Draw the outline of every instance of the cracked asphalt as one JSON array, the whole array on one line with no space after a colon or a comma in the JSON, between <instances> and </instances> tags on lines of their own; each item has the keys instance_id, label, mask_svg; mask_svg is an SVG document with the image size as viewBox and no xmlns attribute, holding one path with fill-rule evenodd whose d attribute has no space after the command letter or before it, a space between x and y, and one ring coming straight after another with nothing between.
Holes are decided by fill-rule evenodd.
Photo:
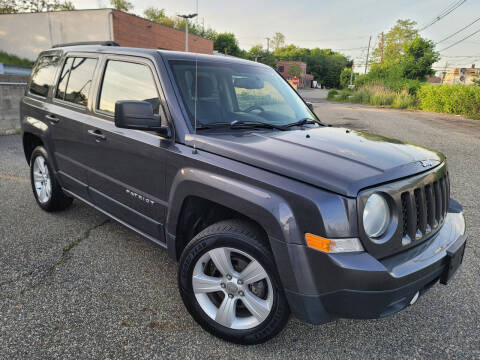
<instances>
[{"instance_id":1,"label":"cracked asphalt","mask_svg":"<svg viewBox=\"0 0 480 360\"><path fill-rule=\"evenodd\" d=\"M54 214L45 213L35 204L28 178L28 168L23 156L20 136L0 136L0 359L61 359L223 358L436 358L480 359L480 254L479 250L480 210L478 191L480 187L480 122L452 116L371 108L367 106L326 102L316 93L309 92L308 97L316 101L316 112L325 122L357 129L364 129L438 149L447 154L452 181L452 196L464 204L469 238L463 265L449 286L436 285L413 306L388 318L376 320L340 320L321 326L314 326L292 319L280 335L266 344L248 347L226 343L204 332L188 315L179 296L176 281L177 266L163 250L140 238L119 224L78 201L65 211Z\"/></svg>"}]
</instances>

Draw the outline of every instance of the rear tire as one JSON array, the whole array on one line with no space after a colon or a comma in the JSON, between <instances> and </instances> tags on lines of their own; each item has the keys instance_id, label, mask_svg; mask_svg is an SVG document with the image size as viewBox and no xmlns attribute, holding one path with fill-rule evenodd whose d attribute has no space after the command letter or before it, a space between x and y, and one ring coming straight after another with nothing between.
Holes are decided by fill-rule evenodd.
<instances>
[{"instance_id":1,"label":"rear tire","mask_svg":"<svg viewBox=\"0 0 480 360\"><path fill-rule=\"evenodd\" d=\"M62 190L55 177L47 152L43 146L38 146L33 151L30 160L30 178L33 192L38 205L44 210L48 212L52 212L64 210L72 203L73 199L65 194Z\"/></svg>"},{"instance_id":2,"label":"rear tire","mask_svg":"<svg viewBox=\"0 0 480 360\"><path fill-rule=\"evenodd\" d=\"M239 344L256 344L265 342L278 334L285 326L288 321L290 312L267 240L255 226L246 221L236 220L227 220L211 225L195 236L183 251L180 261L178 279L181 297L190 314L205 330L222 339Z\"/></svg>"}]
</instances>

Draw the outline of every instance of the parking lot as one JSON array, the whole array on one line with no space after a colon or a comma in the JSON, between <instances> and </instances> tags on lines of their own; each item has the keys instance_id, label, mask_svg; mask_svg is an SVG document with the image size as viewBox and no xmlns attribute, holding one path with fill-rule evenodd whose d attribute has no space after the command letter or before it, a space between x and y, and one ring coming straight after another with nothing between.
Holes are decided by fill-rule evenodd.
<instances>
[{"instance_id":1,"label":"parking lot","mask_svg":"<svg viewBox=\"0 0 480 360\"><path fill-rule=\"evenodd\" d=\"M452 188L452 196L463 204L467 222L468 242L463 266L448 286L436 285L413 306L388 318L376 320L340 320L321 326L314 326L291 319L285 330L268 343L249 347L234 345L221 341L202 330L191 318L184 307L177 289L176 276L177 266L163 250L138 237L124 227L78 201L66 211L54 214L45 213L35 204L28 177L28 168L24 158L20 135L0 136L0 359L23 358L129 358L310 358L480 358L480 208L479 199L480 179L480 122L448 115L381 109L360 105L326 102L324 90L310 90L303 93L305 98L315 101L316 112L320 119L333 125L365 130L427 146L444 152L448 157Z\"/></svg>"}]
</instances>

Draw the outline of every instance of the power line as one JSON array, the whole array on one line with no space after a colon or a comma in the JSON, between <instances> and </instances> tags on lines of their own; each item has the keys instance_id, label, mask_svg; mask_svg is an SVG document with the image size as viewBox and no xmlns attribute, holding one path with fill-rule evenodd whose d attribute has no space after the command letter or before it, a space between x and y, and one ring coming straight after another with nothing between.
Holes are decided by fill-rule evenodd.
<instances>
[{"instance_id":1,"label":"power line","mask_svg":"<svg viewBox=\"0 0 480 360\"><path fill-rule=\"evenodd\" d=\"M443 11L431 21L424 26L418 31L422 31L428 28L448 15L466 2L468 0L459 0L453 3L453 4Z\"/></svg>"},{"instance_id":2,"label":"power line","mask_svg":"<svg viewBox=\"0 0 480 360\"><path fill-rule=\"evenodd\" d=\"M447 37L435 43L435 45L436 45L451 38L461 32L474 24L479 21L480 21L480 17L479 17L471 23L454 33Z\"/></svg>"},{"instance_id":3,"label":"power line","mask_svg":"<svg viewBox=\"0 0 480 360\"><path fill-rule=\"evenodd\" d=\"M438 51L441 52L451 48L469 38L478 33L480 33L480 29L471 34L458 41L451 45L441 50Z\"/></svg>"}]
</instances>

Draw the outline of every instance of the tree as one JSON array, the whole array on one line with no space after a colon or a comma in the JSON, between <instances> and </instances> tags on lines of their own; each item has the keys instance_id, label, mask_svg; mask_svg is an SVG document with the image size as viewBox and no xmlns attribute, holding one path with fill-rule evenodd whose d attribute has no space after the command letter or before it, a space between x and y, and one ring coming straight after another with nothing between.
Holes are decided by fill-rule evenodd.
<instances>
[{"instance_id":1,"label":"tree","mask_svg":"<svg viewBox=\"0 0 480 360\"><path fill-rule=\"evenodd\" d=\"M295 63L294 63L290 65L289 68L288 74L292 77L300 77L302 70L299 64Z\"/></svg>"},{"instance_id":2,"label":"tree","mask_svg":"<svg viewBox=\"0 0 480 360\"><path fill-rule=\"evenodd\" d=\"M154 7L149 7L144 11L144 15L148 20L161 24L167 17L164 9L158 9Z\"/></svg>"},{"instance_id":3,"label":"tree","mask_svg":"<svg viewBox=\"0 0 480 360\"><path fill-rule=\"evenodd\" d=\"M418 36L418 31L415 27L417 22L408 19L404 20L399 19L394 26L384 36L383 43L384 41L383 50L383 62L386 63L398 62L400 58L404 55L405 46ZM380 62L381 57L381 46L379 46L372 52L372 62Z\"/></svg>"},{"instance_id":4,"label":"tree","mask_svg":"<svg viewBox=\"0 0 480 360\"><path fill-rule=\"evenodd\" d=\"M0 0L0 14L4 14L17 13L19 12L19 10L18 6L14 0Z\"/></svg>"},{"instance_id":5,"label":"tree","mask_svg":"<svg viewBox=\"0 0 480 360\"><path fill-rule=\"evenodd\" d=\"M343 88L347 88L350 83L351 77L354 82L357 74L355 73L353 73L353 79L352 76L352 69L350 68L344 68L341 73L340 76L340 87Z\"/></svg>"},{"instance_id":6,"label":"tree","mask_svg":"<svg viewBox=\"0 0 480 360\"><path fill-rule=\"evenodd\" d=\"M256 60L259 62L268 65L272 67L275 67L277 62L277 58L270 52L265 49L264 49L262 45L256 45L252 47L251 47L249 51L246 53L246 57L245 58L252 60L258 59Z\"/></svg>"},{"instance_id":7,"label":"tree","mask_svg":"<svg viewBox=\"0 0 480 360\"><path fill-rule=\"evenodd\" d=\"M435 45L432 41L424 39L418 36L415 39L404 45L404 56L400 61L404 64L403 73L404 77L408 79L416 79L421 81L425 81L427 76L434 75L434 71L431 66L440 59L439 53L434 50Z\"/></svg>"},{"instance_id":8,"label":"tree","mask_svg":"<svg viewBox=\"0 0 480 360\"><path fill-rule=\"evenodd\" d=\"M272 48L273 46L274 51L284 46L285 44L285 36L281 33L277 32L273 37L271 40Z\"/></svg>"},{"instance_id":9,"label":"tree","mask_svg":"<svg viewBox=\"0 0 480 360\"><path fill-rule=\"evenodd\" d=\"M49 0L21 0L17 1L11 0L0 0L0 13L5 14L11 13L26 12L43 12L48 11L71 10L76 9L71 1Z\"/></svg>"},{"instance_id":10,"label":"tree","mask_svg":"<svg viewBox=\"0 0 480 360\"><path fill-rule=\"evenodd\" d=\"M238 45L238 42L235 37L233 33L221 33L216 36L214 43L214 50L228 55L237 56L241 56L241 50Z\"/></svg>"},{"instance_id":11,"label":"tree","mask_svg":"<svg viewBox=\"0 0 480 360\"><path fill-rule=\"evenodd\" d=\"M110 0L110 3L111 5L114 9L126 12L128 12L134 8L133 4L126 0Z\"/></svg>"}]
</instances>

